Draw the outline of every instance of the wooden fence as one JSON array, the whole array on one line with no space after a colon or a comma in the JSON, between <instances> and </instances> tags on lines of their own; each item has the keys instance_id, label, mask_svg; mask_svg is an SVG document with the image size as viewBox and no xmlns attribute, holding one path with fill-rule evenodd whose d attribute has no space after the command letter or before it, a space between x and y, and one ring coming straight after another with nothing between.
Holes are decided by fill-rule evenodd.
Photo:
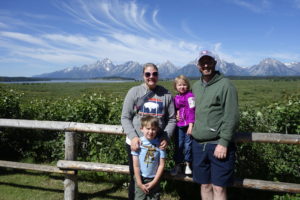
<instances>
[{"instance_id":1,"label":"wooden fence","mask_svg":"<svg viewBox=\"0 0 300 200\"><path fill-rule=\"evenodd\" d=\"M125 135L123 132L122 127L118 125L110 125L85 123L50 121L27 120L9 119L0 119L0 127L11 128L38 129L46 130L65 131L65 160L59 160L57 163L57 167L53 166L6 161L0 161L0 167L39 171L65 174L64 189L64 200L70 200L77 199L78 184L77 179L77 170L101 171L106 172L129 174L129 169L127 165L115 165L103 163L81 162L76 160L77 151L76 136L76 132L83 132L109 134L121 135ZM289 144L293 144L300 145L300 135L292 134L264 133L239 133L235 139L236 142L257 142L266 143ZM300 184L293 183L279 182L249 179L243 178L245 179L236 179L234 183L234 187L240 187L254 189L295 193L300 193ZM182 181L193 182L192 178L183 175L171 176L167 170L164 172L164 178Z\"/></svg>"}]
</instances>

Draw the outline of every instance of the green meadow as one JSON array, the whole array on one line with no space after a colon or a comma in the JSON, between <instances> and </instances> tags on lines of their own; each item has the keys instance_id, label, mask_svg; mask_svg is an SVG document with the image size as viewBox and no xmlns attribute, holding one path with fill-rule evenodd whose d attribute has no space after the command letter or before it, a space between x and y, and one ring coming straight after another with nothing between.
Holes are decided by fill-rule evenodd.
<instances>
[{"instance_id":1,"label":"green meadow","mask_svg":"<svg viewBox=\"0 0 300 200\"><path fill-rule=\"evenodd\" d=\"M113 124L120 124L119 119L123 99L130 88L143 82L140 81L134 82L112 83L36 83L0 84L0 111L0 116L8 116L3 118L18 118L60 121L72 121ZM240 126L241 131L252 132L286 132L296 134L300 133L299 113L300 77L282 78L276 78L263 79L231 79L238 91L241 114ZM237 177L295 183L299 183L300 178L299 167L299 156L300 150L299 145L287 145L257 144L242 144L238 145ZM0 129L0 152L3 160L12 159L20 162L56 164L57 160L63 158L64 154L62 149L63 141L63 136L53 135L54 139L48 132L38 132L31 134L28 130L14 129ZM63 183L64 177L60 175L0 168L0 200L30 199L63 199ZM128 176L114 174L79 171L79 199L127 199L127 182ZM78 160L96 162L126 164L127 158L124 149L124 138L113 136L105 136L98 134L85 134L85 137L81 136L82 144L86 144L79 153ZM198 185L172 181L164 181L162 184L164 188L164 194L161 200L199 199ZM260 200L267 199L277 200L282 199L300 199L299 194L277 193L259 190L250 190L238 188L229 188L229 200L238 198L247 200L254 199ZM165 86L174 94L173 81L160 81L159 84ZM173 168L172 155L168 156L167 169ZM191 198L183 198L187 190ZM9 153L15 157L7 156ZM192 79L191 84L196 81Z\"/></svg>"},{"instance_id":2,"label":"green meadow","mask_svg":"<svg viewBox=\"0 0 300 200\"><path fill-rule=\"evenodd\" d=\"M129 88L142 83L138 81L136 82L112 83L61 83L31 83L9 84L0 84L0 87L7 89L12 89L24 93L23 98L24 102L30 101L30 100L43 98L44 99L53 99L70 97L73 98L77 98L84 94L100 93L100 94L113 97L124 98ZM252 105L251 106L263 105L275 102L287 96L300 94L300 78L276 78L272 79L232 80L238 91L240 107ZM172 81L160 81L159 84L164 86L170 90L174 95L175 93ZM192 85L196 80L191 80Z\"/></svg>"}]
</instances>

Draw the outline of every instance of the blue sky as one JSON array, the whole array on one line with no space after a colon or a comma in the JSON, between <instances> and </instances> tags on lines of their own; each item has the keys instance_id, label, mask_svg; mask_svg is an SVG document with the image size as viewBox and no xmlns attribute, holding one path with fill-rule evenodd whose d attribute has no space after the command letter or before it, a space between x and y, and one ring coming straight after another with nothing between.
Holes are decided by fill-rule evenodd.
<instances>
[{"instance_id":1,"label":"blue sky","mask_svg":"<svg viewBox=\"0 0 300 200\"><path fill-rule=\"evenodd\" d=\"M200 50L208 49L218 54L220 58L244 67L248 67L258 63L263 59L268 57L277 59L282 62L300 62L300 0L144 0L0 0L0 76L31 76L55 71L74 66L80 67L84 64L91 64L108 57L115 64L120 64L130 60L136 61L142 64L148 62L160 63L170 61L177 66L183 66L197 58Z\"/></svg>"}]
</instances>

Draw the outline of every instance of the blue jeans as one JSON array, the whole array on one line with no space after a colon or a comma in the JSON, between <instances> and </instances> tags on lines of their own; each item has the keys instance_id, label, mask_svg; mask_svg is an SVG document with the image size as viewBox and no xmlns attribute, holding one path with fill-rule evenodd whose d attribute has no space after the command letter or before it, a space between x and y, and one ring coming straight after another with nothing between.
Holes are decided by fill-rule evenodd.
<instances>
[{"instance_id":1,"label":"blue jeans","mask_svg":"<svg viewBox=\"0 0 300 200\"><path fill-rule=\"evenodd\" d=\"M175 152L174 159L176 164L187 162L192 162L192 138L190 135L186 134L188 127L189 126L184 126L186 127L176 127L175 136Z\"/></svg>"}]
</instances>

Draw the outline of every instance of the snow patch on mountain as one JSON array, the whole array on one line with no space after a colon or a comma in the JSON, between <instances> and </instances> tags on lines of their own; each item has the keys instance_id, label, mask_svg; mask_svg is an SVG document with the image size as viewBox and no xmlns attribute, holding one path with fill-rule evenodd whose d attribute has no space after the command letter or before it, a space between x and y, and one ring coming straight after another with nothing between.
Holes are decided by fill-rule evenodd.
<instances>
[{"instance_id":1,"label":"snow patch on mountain","mask_svg":"<svg viewBox=\"0 0 300 200\"><path fill-rule=\"evenodd\" d=\"M108 77L115 76L127 78L142 79L143 64L134 61L130 61L123 63L125 64L114 65L112 61L108 58L104 58L104 59L88 65L86 64L79 67L68 67L62 70L44 74L33 76L36 77L59 78L89 78ZM300 62L286 63L285 64L275 59L269 58L264 59L258 64L248 68L238 66L234 63L230 63L217 57L217 64L216 69L218 70L227 76L300 76ZM200 73L197 64L197 60L195 59L186 65L182 67L178 67L174 65L171 61L167 61L163 63L157 64L157 66L159 69L159 74L160 78L174 78L177 76L182 74L188 77L199 77Z\"/></svg>"}]
</instances>

